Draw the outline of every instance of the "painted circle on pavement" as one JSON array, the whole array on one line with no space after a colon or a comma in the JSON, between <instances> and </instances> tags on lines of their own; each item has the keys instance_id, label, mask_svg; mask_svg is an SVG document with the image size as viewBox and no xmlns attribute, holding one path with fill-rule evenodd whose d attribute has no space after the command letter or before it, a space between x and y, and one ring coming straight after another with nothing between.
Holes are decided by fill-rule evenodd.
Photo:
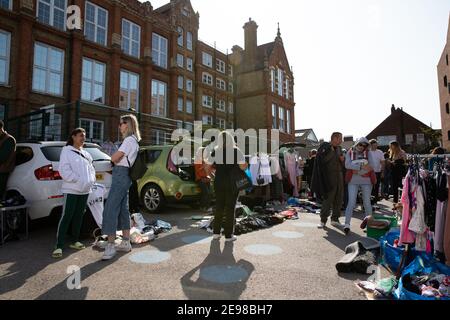
<instances>
[{"instance_id":1,"label":"painted circle on pavement","mask_svg":"<svg viewBox=\"0 0 450 320\"><path fill-rule=\"evenodd\" d=\"M294 226L308 228L315 228L317 227L317 223L305 222L296 222L291 224Z\"/></svg>"},{"instance_id":2,"label":"painted circle on pavement","mask_svg":"<svg viewBox=\"0 0 450 320\"><path fill-rule=\"evenodd\" d=\"M273 236L286 239L291 239L302 238L304 235L302 233L291 231L276 231L278 232L273 232Z\"/></svg>"},{"instance_id":3,"label":"painted circle on pavement","mask_svg":"<svg viewBox=\"0 0 450 320\"><path fill-rule=\"evenodd\" d=\"M207 281L215 283L224 284L236 283L244 281L249 277L248 272L244 268L237 266L218 265L216 266L211 266L200 269L200 278Z\"/></svg>"},{"instance_id":4,"label":"painted circle on pavement","mask_svg":"<svg viewBox=\"0 0 450 320\"><path fill-rule=\"evenodd\" d=\"M256 255L263 255L263 256L279 254L283 252L283 251L280 247L272 245L262 244L257 244L253 245L249 245L244 248L245 251L251 254Z\"/></svg>"},{"instance_id":5,"label":"painted circle on pavement","mask_svg":"<svg viewBox=\"0 0 450 320\"><path fill-rule=\"evenodd\" d=\"M183 242L187 244L203 244L210 243L212 238L211 236L207 235L192 235L190 236L186 236L181 239L182 241Z\"/></svg>"},{"instance_id":6,"label":"painted circle on pavement","mask_svg":"<svg viewBox=\"0 0 450 320\"><path fill-rule=\"evenodd\" d=\"M170 259L171 257L170 253L166 252L161 252L157 250L145 250L147 251L143 251L136 253L132 254L129 258L132 262L140 264L157 264Z\"/></svg>"}]
</instances>

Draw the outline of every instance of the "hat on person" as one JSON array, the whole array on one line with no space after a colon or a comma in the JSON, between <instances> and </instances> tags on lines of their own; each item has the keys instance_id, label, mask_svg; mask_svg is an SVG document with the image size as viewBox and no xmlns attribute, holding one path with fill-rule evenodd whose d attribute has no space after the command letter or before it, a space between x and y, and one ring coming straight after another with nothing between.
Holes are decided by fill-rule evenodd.
<instances>
[{"instance_id":1,"label":"hat on person","mask_svg":"<svg viewBox=\"0 0 450 320\"><path fill-rule=\"evenodd\" d=\"M355 147L360 144L370 145L369 144L369 142L367 138L363 137L360 138L356 141L354 145Z\"/></svg>"},{"instance_id":2,"label":"hat on person","mask_svg":"<svg viewBox=\"0 0 450 320\"><path fill-rule=\"evenodd\" d=\"M378 144L377 140L376 139L372 139L368 142L371 144Z\"/></svg>"}]
</instances>

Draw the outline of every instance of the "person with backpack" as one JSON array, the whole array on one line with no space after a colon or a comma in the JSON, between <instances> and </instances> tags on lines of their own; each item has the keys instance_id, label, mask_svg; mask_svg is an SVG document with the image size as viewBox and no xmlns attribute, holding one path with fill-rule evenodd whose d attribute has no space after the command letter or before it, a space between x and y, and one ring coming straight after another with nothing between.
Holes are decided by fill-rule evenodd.
<instances>
[{"instance_id":1,"label":"person with backpack","mask_svg":"<svg viewBox=\"0 0 450 320\"><path fill-rule=\"evenodd\" d=\"M218 137L218 143L211 154L211 158L208 162L215 170L214 188L216 195L216 209L214 214L213 237L214 240L219 240L221 236L221 230L224 229L225 241L229 243L238 239L234 234L235 222L235 208L239 193L239 189L236 186L237 179L240 175L235 173L243 172L247 169L248 165L242 152L237 146L231 133L223 130Z\"/></svg>"},{"instance_id":2,"label":"person with backpack","mask_svg":"<svg viewBox=\"0 0 450 320\"><path fill-rule=\"evenodd\" d=\"M139 142L141 138L138 121L134 115L125 115L120 118L119 128L124 140L117 152L112 155L111 160L113 164L113 169L112 184L103 214L102 233L108 236L108 242L103 255L102 260L110 260L116 255L117 251L127 252L131 252L130 233L130 216L128 204L129 190L132 184L132 180L136 179L134 165L139 154ZM122 230L123 240L117 247L115 245L116 231Z\"/></svg>"},{"instance_id":3,"label":"person with backpack","mask_svg":"<svg viewBox=\"0 0 450 320\"><path fill-rule=\"evenodd\" d=\"M96 180L95 170L93 166L93 160L90 154L82 148L86 139L86 131L82 128L78 128L73 130L67 143L61 152L59 166L58 170L63 180L62 187L62 191L64 198L63 212L58 226L56 238L57 242L52 255L53 258L62 258L66 235L70 225L72 225L72 233L73 241L69 248L77 250L85 249L85 246L79 241L79 237L84 215L86 209L88 197Z\"/></svg>"},{"instance_id":4,"label":"person with backpack","mask_svg":"<svg viewBox=\"0 0 450 320\"><path fill-rule=\"evenodd\" d=\"M7 183L10 173L14 170L15 166L16 142L15 138L7 133L4 129L4 122L0 119L0 201L4 200L6 193L6 189Z\"/></svg>"}]
</instances>

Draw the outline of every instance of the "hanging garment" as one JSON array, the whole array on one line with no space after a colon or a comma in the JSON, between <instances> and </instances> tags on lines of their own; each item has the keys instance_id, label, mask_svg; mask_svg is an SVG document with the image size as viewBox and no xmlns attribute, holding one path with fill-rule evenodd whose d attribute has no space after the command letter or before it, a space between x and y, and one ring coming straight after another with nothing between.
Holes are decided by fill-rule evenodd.
<instances>
[{"instance_id":1,"label":"hanging garment","mask_svg":"<svg viewBox=\"0 0 450 320\"><path fill-rule=\"evenodd\" d=\"M102 228L102 222L104 206L104 196L106 193L106 187L100 184L94 184L94 185L91 190L93 191L89 194L88 201L88 206L99 228Z\"/></svg>"},{"instance_id":2,"label":"hanging garment","mask_svg":"<svg viewBox=\"0 0 450 320\"><path fill-rule=\"evenodd\" d=\"M443 243L445 258L446 256L446 264L450 266L450 205L447 205L446 215L445 220L444 239L444 245ZM450 197L450 187L449 189L449 199Z\"/></svg>"},{"instance_id":3,"label":"hanging garment","mask_svg":"<svg viewBox=\"0 0 450 320\"><path fill-rule=\"evenodd\" d=\"M428 226L431 231L435 230L436 213L437 199L437 180L431 177L429 177L424 181L425 185L426 193L424 194L425 198L425 211L424 216L426 225Z\"/></svg>"},{"instance_id":4,"label":"hanging garment","mask_svg":"<svg viewBox=\"0 0 450 320\"><path fill-rule=\"evenodd\" d=\"M284 155L285 164L288 172L288 178L290 183L293 187L293 196L295 197L299 197L297 182L297 161L295 153L287 152L285 152Z\"/></svg>"},{"instance_id":5,"label":"hanging garment","mask_svg":"<svg viewBox=\"0 0 450 320\"><path fill-rule=\"evenodd\" d=\"M409 171L404 181L403 189L402 193L401 200L403 206L402 217L402 221L400 231L400 235L399 244L402 245L407 244L411 244L415 242L415 236L413 232L408 229L409 223L411 216L411 210L410 206L414 205L410 201L410 174Z\"/></svg>"},{"instance_id":6,"label":"hanging garment","mask_svg":"<svg viewBox=\"0 0 450 320\"><path fill-rule=\"evenodd\" d=\"M265 186L272 182L272 175L270 170L270 166L269 157L266 155L262 155L259 157L255 156L250 159L250 170L252 178L253 185L258 186ZM263 181L260 185L258 182L259 177L263 179Z\"/></svg>"},{"instance_id":7,"label":"hanging garment","mask_svg":"<svg viewBox=\"0 0 450 320\"><path fill-rule=\"evenodd\" d=\"M410 221L408 229L416 233L415 247L417 251L426 251L427 236L426 238L427 227L424 216L425 210L425 202L423 194L424 194L422 186L418 185L416 193L416 206L415 210L412 210L412 217Z\"/></svg>"},{"instance_id":8,"label":"hanging garment","mask_svg":"<svg viewBox=\"0 0 450 320\"><path fill-rule=\"evenodd\" d=\"M444 250L443 244L444 242L445 220L447 211L447 201L443 202L439 201L437 203L436 215L436 219L434 235L434 250L442 253Z\"/></svg>"},{"instance_id":9,"label":"hanging garment","mask_svg":"<svg viewBox=\"0 0 450 320\"><path fill-rule=\"evenodd\" d=\"M273 180L273 176L275 176L280 180L284 179L283 178L279 160L277 157L271 156L269 159L271 171L272 177L272 182Z\"/></svg>"}]
</instances>

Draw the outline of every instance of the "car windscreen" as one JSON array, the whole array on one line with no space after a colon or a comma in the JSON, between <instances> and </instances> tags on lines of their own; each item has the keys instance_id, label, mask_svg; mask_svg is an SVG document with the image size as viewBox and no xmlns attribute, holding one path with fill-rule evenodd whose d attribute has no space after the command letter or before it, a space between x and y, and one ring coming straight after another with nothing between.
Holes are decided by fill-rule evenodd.
<instances>
[{"instance_id":1,"label":"car windscreen","mask_svg":"<svg viewBox=\"0 0 450 320\"><path fill-rule=\"evenodd\" d=\"M48 146L40 148L42 151L47 160L54 162L59 162L60 160L60 156L63 146ZM110 158L106 153L102 152L99 148L95 147L85 147L84 150L88 152L89 152L93 159L93 161L108 161L111 159Z\"/></svg>"},{"instance_id":2,"label":"car windscreen","mask_svg":"<svg viewBox=\"0 0 450 320\"><path fill-rule=\"evenodd\" d=\"M94 162L95 161L110 161L110 156L100 150L99 148L95 147L85 147L84 150L88 152L92 157Z\"/></svg>"}]
</instances>

